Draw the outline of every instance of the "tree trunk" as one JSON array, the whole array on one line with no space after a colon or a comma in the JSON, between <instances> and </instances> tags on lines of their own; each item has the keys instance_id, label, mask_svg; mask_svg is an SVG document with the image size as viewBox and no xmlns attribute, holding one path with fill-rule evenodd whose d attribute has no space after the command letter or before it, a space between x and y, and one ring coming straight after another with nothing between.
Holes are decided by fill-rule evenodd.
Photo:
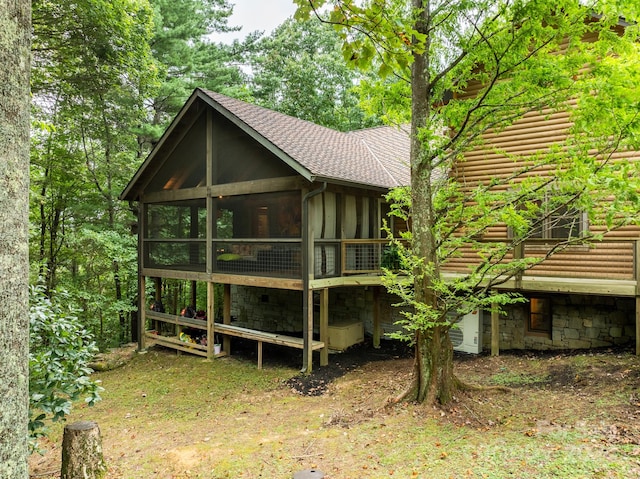
<instances>
[{"instance_id":1,"label":"tree trunk","mask_svg":"<svg viewBox=\"0 0 640 479\"><path fill-rule=\"evenodd\" d=\"M436 310L438 309L438 299L432 287L434 277L438 277L440 273L437 250L437 243L434 234L436 219L433 203L434 191L431 183L434 169L433 162L438 160L420 137L421 129L429 126L433 98L431 96L429 55L430 47L428 40L423 53L414 53L411 82L412 98L411 153L412 225L413 250L415 254L425 259L425 263L431 267L432 276L416 274L414 287L415 301L427 305ZM442 324L416 331L415 340L415 356L413 380L404 397L409 400L432 403L438 402L444 404L452 398L456 382L453 373L453 349L448 333L448 325ZM423 12L417 21L415 26L417 31L428 34L430 18L429 1L413 0L413 6Z\"/></svg>"},{"instance_id":2,"label":"tree trunk","mask_svg":"<svg viewBox=\"0 0 640 479\"><path fill-rule=\"evenodd\" d=\"M453 374L453 351L451 342L447 333L442 331L440 327L436 327L427 334L419 331L416 343L416 352L414 364L414 377L417 381L415 399L419 402L447 404L452 398L455 391L455 382Z\"/></svg>"},{"instance_id":3,"label":"tree trunk","mask_svg":"<svg viewBox=\"0 0 640 479\"><path fill-rule=\"evenodd\" d=\"M115 288L116 300L121 305L122 297L122 288L119 273L119 264L115 259L112 263L113 267ZM122 310L118 310L119 321L120 327L120 343L125 345L128 341L127 332L127 327L125 315Z\"/></svg>"},{"instance_id":4,"label":"tree trunk","mask_svg":"<svg viewBox=\"0 0 640 479\"><path fill-rule=\"evenodd\" d=\"M62 450L62 458L61 479L98 479L106 477L107 468L104 460L99 427L95 422L82 421L68 425L64 428L64 432Z\"/></svg>"},{"instance_id":5,"label":"tree trunk","mask_svg":"<svg viewBox=\"0 0 640 479\"><path fill-rule=\"evenodd\" d=\"M0 408L0 476L4 479L26 479L28 475L27 461L28 455L28 354L29 336L28 283L29 146L30 108L29 110L31 2L27 0L0 0L0 279L0 349L2 356L0 363L0 397L2 401Z\"/></svg>"}]
</instances>

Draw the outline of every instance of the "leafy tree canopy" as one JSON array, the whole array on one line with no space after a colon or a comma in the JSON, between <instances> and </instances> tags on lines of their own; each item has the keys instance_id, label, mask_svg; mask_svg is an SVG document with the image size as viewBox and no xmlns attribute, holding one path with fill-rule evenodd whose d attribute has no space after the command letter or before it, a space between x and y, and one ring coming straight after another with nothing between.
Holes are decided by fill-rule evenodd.
<instances>
[{"instance_id":1,"label":"leafy tree canopy","mask_svg":"<svg viewBox=\"0 0 640 479\"><path fill-rule=\"evenodd\" d=\"M342 60L341 49L342 42L336 31L328 25L317 22L298 22L288 19L269 36L263 39L257 45L257 50L251 57L251 78L254 99L263 106L326 126L343 131L352 130L374 125L378 123L375 116L366 114L359 105L359 96L357 90L364 78L362 74L350 67Z\"/></svg>"}]
</instances>

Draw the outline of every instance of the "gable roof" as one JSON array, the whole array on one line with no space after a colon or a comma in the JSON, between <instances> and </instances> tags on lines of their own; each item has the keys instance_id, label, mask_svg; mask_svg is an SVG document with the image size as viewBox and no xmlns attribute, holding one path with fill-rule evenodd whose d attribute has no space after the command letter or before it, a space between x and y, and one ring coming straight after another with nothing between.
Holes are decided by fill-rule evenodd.
<instances>
[{"instance_id":1,"label":"gable roof","mask_svg":"<svg viewBox=\"0 0 640 479\"><path fill-rule=\"evenodd\" d=\"M203 101L227 118L276 155L309 181L321 181L384 189L410 184L409 153L409 136L399 129L384 126L344 133L214 92L200 89L196 89L122 193L121 199L133 200L143 173L150 165L165 141L177 127L180 120L198 100Z\"/></svg>"}]
</instances>

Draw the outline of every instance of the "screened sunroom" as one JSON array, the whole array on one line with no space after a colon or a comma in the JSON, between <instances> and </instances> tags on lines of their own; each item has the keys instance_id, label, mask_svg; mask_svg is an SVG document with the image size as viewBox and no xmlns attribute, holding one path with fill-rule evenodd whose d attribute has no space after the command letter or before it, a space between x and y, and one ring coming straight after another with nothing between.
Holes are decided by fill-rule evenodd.
<instances>
[{"instance_id":1,"label":"screened sunroom","mask_svg":"<svg viewBox=\"0 0 640 479\"><path fill-rule=\"evenodd\" d=\"M321 351L321 363L327 362L328 288L379 286L380 256L387 243L380 230L388 208L383 195L392 187L408 182L408 139L404 133L384 127L349 133L342 133L211 92L196 90L121 195L122 199L137 203L138 219L142 338L191 352L193 347L180 344L179 329L196 325L211 338L215 334L243 337L261 342L270 342L303 349L305 365L310 368L312 351ZM240 328L232 325L230 287L265 288L298 292L299 318L284 333L256 328ZM148 304L164 300L163 279L191 282L192 291L207 289L204 324L178 316L179 305L174 305L172 312L149 310ZM149 327L158 334L157 322L175 326L174 333L161 338L149 332ZM319 316L314 320L314 290L324 298ZM211 345L198 348L197 354L214 356ZM153 298L145 297L148 284L154 284Z\"/></svg>"}]
</instances>

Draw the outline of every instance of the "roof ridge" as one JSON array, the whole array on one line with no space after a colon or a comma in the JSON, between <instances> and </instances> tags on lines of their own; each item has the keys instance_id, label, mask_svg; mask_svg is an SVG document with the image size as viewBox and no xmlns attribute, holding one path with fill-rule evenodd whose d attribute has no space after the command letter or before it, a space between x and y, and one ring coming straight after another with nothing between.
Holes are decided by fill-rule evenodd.
<instances>
[{"instance_id":1,"label":"roof ridge","mask_svg":"<svg viewBox=\"0 0 640 479\"><path fill-rule=\"evenodd\" d=\"M375 153L372 150L369 146L367 142L364 138L359 139L361 140L367 150L372 156L375 160L382 168L385 172L391 179L393 183L397 186L399 186L398 182L388 169Z\"/></svg>"}]
</instances>

